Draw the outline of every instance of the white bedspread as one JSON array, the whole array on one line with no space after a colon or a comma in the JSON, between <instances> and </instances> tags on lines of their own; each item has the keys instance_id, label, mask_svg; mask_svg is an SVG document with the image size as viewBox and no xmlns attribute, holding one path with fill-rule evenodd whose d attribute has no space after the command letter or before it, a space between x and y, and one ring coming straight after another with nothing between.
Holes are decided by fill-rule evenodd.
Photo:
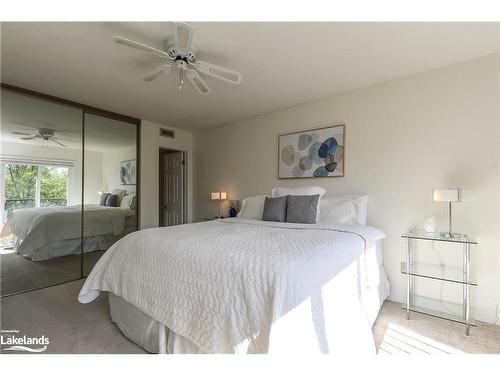
<instances>
[{"instance_id":1,"label":"white bedspread","mask_svg":"<svg viewBox=\"0 0 500 375\"><path fill-rule=\"evenodd\" d=\"M96 265L87 279L79 295L79 302L87 303L96 298L101 291L109 291L131 303L148 315L194 343L205 353L266 353L285 338L294 339L290 330L282 329L287 326L279 323L301 310L307 300L315 314L312 322L304 322L304 327L310 325L316 333L315 338L322 352L330 352L323 330L334 331L337 327L325 327L324 313L328 311L321 298L322 292L343 269L361 267L356 262L368 247L372 246L385 235L375 228L354 224L333 226L266 222L236 218L165 228L154 228L132 233L121 239L106 252ZM342 310L347 306L345 313L354 323L352 330L355 339L361 334L359 345L374 349L369 322L363 311L358 292L364 282L358 279L358 284L349 289L347 297L340 295L327 307ZM347 323L338 321L339 327Z\"/></svg>"},{"instance_id":2,"label":"white bedspread","mask_svg":"<svg viewBox=\"0 0 500 375\"><path fill-rule=\"evenodd\" d=\"M20 254L35 259L34 252L54 241L77 239L81 237L81 205L55 207L19 209L13 212L12 216L6 223L2 231L1 236L13 234L15 238L14 248ZM124 233L126 227L125 222L126 217L134 215L134 210L115 207L105 207L97 205L84 205L84 237L104 235L120 235Z\"/></svg>"}]
</instances>

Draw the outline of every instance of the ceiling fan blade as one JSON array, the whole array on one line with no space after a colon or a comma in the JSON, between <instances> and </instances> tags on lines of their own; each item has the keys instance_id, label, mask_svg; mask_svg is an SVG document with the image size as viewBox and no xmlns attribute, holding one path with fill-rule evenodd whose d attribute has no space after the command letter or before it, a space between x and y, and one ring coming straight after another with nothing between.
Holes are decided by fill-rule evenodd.
<instances>
[{"instance_id":1,"label":"ceiling fan blade","mask_svg":"<svg viewBox=\"0 0 500 375\"><path fill-rule=\"evenodd\" d=\"M188 69L186 73L186 75L189 80L201 95L206 95L210 94L211 90L210 88L203 79L196 71L192 69Z\"/></svg>"},{"instance_id":2,"label":"ceiling fan blade","mask_svg":"<svg viewBox=\"0 0 500 375\"><path fill-rule=\"evenodd\" d=\"M126 46L148 52L156 56L163 58L169 58L168 54L165 52L157 49L138 42L133 41L119 36L115 36L113 37L115 41L115 42Z\"/></svg>"},{"instance_id":3,"label":"ceiling fan blade","mask_svg":"<svg viewBox=\"0 0 500 375\"><path fill-rule=\"evenodd\" d=\"M242 75L238 72L222 67L209 63L201 61L197 61L195 64L196 69L201 72L216 78L235 84L240 84L242 79Z\"/></svg>"},{"instance_id":4,"label":"ceiling fan blade","mask_svg":"<svg viewBox=\"0 0 500 375\"><path fill-rule=\"evenodd\" d=\"M29 137L25 137L19 138L22 140L30 140L40 138L35 136L31 136Z\"/></svg>"},{"instance_id":5,"label":"ceiling fan blade","mask_svg":"<svg viewBox=\"0 0 500 375\"><path fill-rule=\"evenodd\" d=\"M57 141L53 138L50 139L50 140L63 147L67 147L67 146Z\"/></svg>"},{"instance_id":6,"label":"ceiling fan blade","mask_svg":"<svg viewBox=\"0 0 500 375\"><path fill-rule=\"evenodd\" d=\"M79 140L73 139L63 138L57 137L53 137L52 139L61 141L74 142L80 142Z\"/></svg>"},{"instance_id":7,"label":"ceiling fan blade","mask_svg":"<svg viewBox=\"0 0 500 375\"><path fill-rule=\"evenodd\" d=\"M176 45L182 48L189 48L192 46L194 35L194 30L192 27L185 23L174 23L175 29L175 36L176 38L175 43Z\"/></svg>"},{"instance_id":8,"label":"ceiling fan blade","mask_svg":"<svg viewBox=\"0 0 500 375\"><path fill-rule=\"evenodd\" d=\"M12 132L12 134L17 135L31 136L33 135L29 133L17 132Z\"/></svg>"},{"instance_id":9,"label":"ceiling fan blade","mask_svg":"<svg viewBox=\"0 0 500 375\"><path fill-rule=\"evenodd\" d=\"M164 74L164 73L168 73L172 68L172 66L170 65L165 65L160 68L153 71L144 77L143 76L143 80L149 82Z\"/></svg>"}]
</instances>

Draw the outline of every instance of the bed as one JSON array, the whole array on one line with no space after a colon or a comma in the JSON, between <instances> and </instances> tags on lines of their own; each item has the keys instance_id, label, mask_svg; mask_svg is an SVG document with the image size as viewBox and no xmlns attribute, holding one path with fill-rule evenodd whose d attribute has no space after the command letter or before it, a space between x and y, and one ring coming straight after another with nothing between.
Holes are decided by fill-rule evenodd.
<instances>
[{"instance_id":1,"label":"bed","mask_svg":"<svg viewBox=\"0 0 500 375\"><path fill-rule=\"evenodd\" d=\"M33 261L40 261L78 253L81 251L81 223L82 205L53 207L17 209L5 224L2 230L1 237L13 235L13 248L21 255ZM89 204L84 206L84 237L83 246L84 252L88 252L107 249L120 238L136 229L135 210L128 208L102 206Z\"/></svg>"},{"instance_id":2,"label":"bed","mask_svg":"<svg viewBox=\"0 0 500 375\"><path fill-rule=\"evenodd\" d=\"M385 237L382 232L369 226L353 223L329 225L268 222L240 217L164 228L153 228L131 233L114 244L96 264L77 297L81 303L90 303L103 291L109 292L111 318L127 337L148 351L155 353L324 353L344 354L375 353L376 349L371 328L382 304L389 294L389 284L382 264L381 241Z\"/></svg>"}]
</instances>

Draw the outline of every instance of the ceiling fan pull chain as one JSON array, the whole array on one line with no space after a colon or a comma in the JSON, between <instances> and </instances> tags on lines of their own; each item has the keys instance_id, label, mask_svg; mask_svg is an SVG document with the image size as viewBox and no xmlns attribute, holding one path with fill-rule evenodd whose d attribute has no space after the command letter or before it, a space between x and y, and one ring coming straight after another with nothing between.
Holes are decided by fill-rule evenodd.
<instances>
[{"instance_id":1,"label":"ceiling fan pull chain","mask_svg":"<svg viewBox=\"0 0 500 375\"><path fill-rule=\"evenodd\" d=\"M182 68L178 69L180 70L179 79L180 77L179 84L179 90L182 90L182 86L184 82L184 69Z\"/></svg>"}]
</instances>

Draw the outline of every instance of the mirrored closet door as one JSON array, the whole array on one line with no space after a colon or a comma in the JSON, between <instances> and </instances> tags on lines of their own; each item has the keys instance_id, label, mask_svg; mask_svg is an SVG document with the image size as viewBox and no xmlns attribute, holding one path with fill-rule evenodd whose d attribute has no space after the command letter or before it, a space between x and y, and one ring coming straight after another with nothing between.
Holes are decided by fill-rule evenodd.
<instances>
[{"instance_id":1,"label":"mirrored closet door","mask_svg":"<svg viewBox=\"0 0 500 375\"><path fill-rule=\"evenodd\" d=\"M82 112L77 109L30 97L6 90L1 90L1 153L0 157L1 233L0 267L1 285L1 294L6 295L57 284L80 278L80 253L82 170Z\"/></svg>"},{"instance_id":2,"label":"mirrored closet door","mask_svg":"<svg viewBox=\"0 0 500 375\"><path fill-rule=\"evenodd\" d=\"M137 200L136 196L137 170L137 126L129 123L108 118L93 114L85 113L84 124L84 158L85 162L84 173L84 204L83 219L84 226L83 258L84 274L88 275L95 264L108 248L125 235L137 229Z\"/></svg>"},{"instance_id":3,"label":"mirrored closet door","mask_svg":"<svg viewBox=\"0 0 500 375\"><path fill-rule=\"evenodd\" d=\"M85 277L105 251L119 239L138 228L138 201L136 188L139 176L137 152L140 121L135 119L64 100L2 84L1 97L0 192L0 256L1 296L5 296L55 285Z\"/></svg>"}]
</instances>

